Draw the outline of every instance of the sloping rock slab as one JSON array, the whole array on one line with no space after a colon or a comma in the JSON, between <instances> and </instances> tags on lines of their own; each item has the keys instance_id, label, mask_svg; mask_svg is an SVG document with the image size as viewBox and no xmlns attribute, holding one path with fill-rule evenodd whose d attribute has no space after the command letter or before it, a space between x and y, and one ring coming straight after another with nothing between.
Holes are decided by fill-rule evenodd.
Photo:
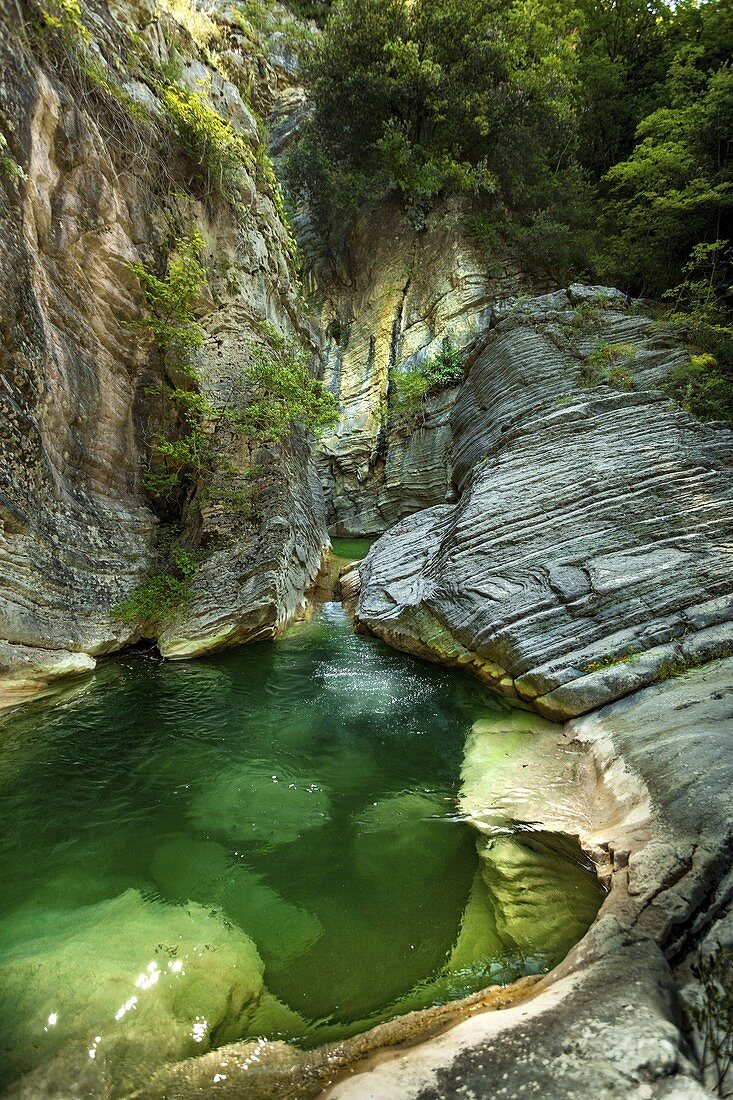
<instances>
[{"instance_id":1,"label":"sloping rock slab","mask_svg":"<svg viewBox=\"0 0 733 1100\"><path fill-rule=\"evenodd\" d=\"M568 296L554 295L530 303L502 320L490 334L459 395L453 414L454 463L462 493L457 503L428 509L396 525L377 542L361 567L362 588L357 609L358 623L397 647L446 664L464 665L496 688L559 720L580 715L682 669L733 650L733 433L727 427L702 425L675 407L655 386L684 353L663 340L645 316L624 314L617 306L581 313L582 330ZM607 348L622 348L628 368L621 390L605 381L583 384L594 358Z\"/></svg>"},{"instance_id":2,"label":"sloping rock slab","mask_svg":"<svg viewBox=\"0 0 733 1100\"><path fill-rule=\"evenodd\" d=\"M603 845L613 862L610 893L592 930L559 967L533 989L529 998L504 1010L481 1013L415 1048L393 1052L327 1091L328 1100L448 1100L453 1097L498 1097L514 1100L536 1095L551 1100L622 1097L649 1100L694 1100L715 1095L702 1081L680 1029L680 1006L668 958L677 962L695 950L704 936L731 947L729 908L733 830L728 812L733 791L733 767L728 746L733 735L733 660L727 659L666 682L569 724L565 732L586 748L600 780L600 828L581 837L586 846ZM542 792L538 789L534 810L541 813ZM552 816L552 799L545 804Z\"/></svg>"}]
</instances>

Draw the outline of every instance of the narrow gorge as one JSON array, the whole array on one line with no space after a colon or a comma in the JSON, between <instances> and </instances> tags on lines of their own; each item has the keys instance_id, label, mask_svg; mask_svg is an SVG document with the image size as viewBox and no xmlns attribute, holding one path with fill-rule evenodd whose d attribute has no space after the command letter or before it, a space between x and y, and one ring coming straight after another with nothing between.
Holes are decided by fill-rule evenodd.
<instances>
[{"instance_id":1,"label":"narrow gorge","mask_svg":"<svg viewBox=\"0 0 733 1100\"><path fill-rule=\"evenodd\" d=\"M0 0L0 1095L14 1098L440 1100L455 1097L700 1100L733 1090L733 428L713 366L662 296L599 283L592 265L539 265L539 245L485 225L500 185L441 186L409 197L409 171L392 146L393 124L374 145L394 177L373 195L308 149L326 80L313 61L411 4L375 0L330 4L172 0ZM415 62L400 29L369 65L395 84L398 58L427 103L441 67L428 51ZM334 188L325 230L317 193L297 182L305 170ZM353 94L348 73L332 102ZM708 329L730 333L711 312Z\"/></svg>"}]
</instances>

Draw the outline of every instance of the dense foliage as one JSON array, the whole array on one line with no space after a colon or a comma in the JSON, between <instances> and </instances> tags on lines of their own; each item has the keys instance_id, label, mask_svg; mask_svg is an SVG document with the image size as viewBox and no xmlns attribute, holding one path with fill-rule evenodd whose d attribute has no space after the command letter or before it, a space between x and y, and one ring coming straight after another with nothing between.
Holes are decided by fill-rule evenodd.
<instances>
[{"instance_id":1,"label":"dense foliage","mask_svg":"<svg viewBox=\"0 0 733 1100\"><path fill-rule=\"evenodd\" d=\"M266 322L260 322L263 343L249 345L249 363L244 374L243 383L249 397L243 412L237 414L237 421L249 437L261 443L280 443L289 436L297 425L316 434L336 424L339 418L338 408L334 397L311 372L311 355L294 339L283 336Z\"/></svg>"},{"instance_id":2,"label":"dense foliage","mask_svg":"<svg viewBox=\"0 0 733 1100\"><path fill-rule=\"evenodd\" d=\"M731 208L733 204L733 4L724 0L588 0L337 0L305 66L314 112L288 162L288 178L294 201L304 201L325 246L337 247L352 216L366 203L394 195L416 229L425 225L428 212L448 194L462 194L468 227L489 253L513 251L527 269L559 282L578 275L610 281L635 296L672 296L677 317L696 353L712 356L722 374L714 389L720 398L730 363ZM706 415L726 413L718 400L706 403Z\"/></svg>"},{"instance_id":3,"label":"dense foliage","mask_svg":"<svg viewBox=\"0 0 733 1100\"><path fill-rule=\"evenodd\" d=\"M207 466L211 456L206 424L214 416L214 410L197 388L198 380L192 357L203 341L203 333L193 314L193 304L206 279L206 271L201 261L205 241L196 230L191 236L177 239L169 256L165 275L159 275L140 261L130 267L138 278L145 306L142 317L128 324L130 328L149 336L162 356L167 373L174 378L182 376L193 389L163 383L153 392L161 398L161 422L171 421L175 428L171 433L161 432L151 443L150 466L145 478L146 487L161 503L174 501L188 482L198 477Z\"/></svg>"}]
</instances>

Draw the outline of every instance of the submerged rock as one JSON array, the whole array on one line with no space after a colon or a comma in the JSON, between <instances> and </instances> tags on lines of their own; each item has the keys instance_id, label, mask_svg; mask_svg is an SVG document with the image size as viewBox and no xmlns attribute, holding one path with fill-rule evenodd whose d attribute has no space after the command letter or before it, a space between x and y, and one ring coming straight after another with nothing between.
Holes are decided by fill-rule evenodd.
<instances>
[{"instance_id":1,"label":"submerged rock","mask_svg":"<svg viewBox=\"0 0 733 1100\"><path fill-rule=\"evenodd\" d=\"M90 1095L120 1095L120 1087L143 1081L164 1063L202 1051L250 1031L264 996L264 966L252 940L196 902L177 907L145 899L132 888L120 896L74 910L58 910L51 922L46 911L21 910L2 921L3 939L10 945L0 952L0 1034L3 1074L8 1081L35 1070L17 1095L45 1095L45 1080L54 1096L62 1095L63 1083L83 1082Z\"/></svg>"},{"instance_id":2,"label":"submerged rock","mask_svg":"<svg viewBox=\"0 0 733 1100\"><path fill-rule=\"evenodd\" d=\"M319 921L312 913L287 901L263 882L259 876L232 858L222 846L212 841L196 841L187 836L157 846L151 865L152 877L168 899L191 900L205 904L219 903L223 917L228 918L252 938L266 963L288 964L311 948L323 932Z\"/></svg>"},{"instance_id":3,"label":"submerged rock","mask_svg":"<svg viewBox=\"0 0 733 1100\"><path fill-rule=\"evenodd\" d=\"M516 960L517 974L542 972L557 964L587 931L596 916L602 896L599 884L587 872L581 861L577 843L547 832L516 832L511 835L485 839L478 844L483 876L498 937L507 955Z\"/></svg>"},{"instance_id":4,"label":"submerged rock","mask_svg":"<svg viewBox=\"0 0 733 1100\"><path fill-rule=\"evenodd\" d=\"M494 1091L513 1098L536 1095L551 1100L620 1096L664 1100L710 1100L718 1094L711 1066L703 1083L686 1035L669 957L675 961L692 999L689 965L701 940L731 950L730 883L732 765L730 751L733 660L727 658L646 689L565 727L588 752L590 787L598 796L583 838L588 846L604 845L613 860L611 891L590 931L555 970L532 988L527 998L498 1012L477 1012L448 1031L407 1049L396 1050L337 1082L321 1094L328 1100L422 1100L493 1095ZM521 906L524 871L510 888L507 901ZM514 859L499 869L509 887ZM549 825L555 816L552 794L547 803ZM540 796L533 803L541 814ZM604 786L594 787L598 775Z\"/></svg>"},{"instance_id":5,"label":"submerged rock","mask_svg":"<svg viewBox=\"0 0 733 1100\"><path fill-rule=\"evenodd\" d=\"M304 777L290 775L276 776L253 769L244 769L218 778L193 799L191 819L205 831L225 837L232 842L257 842L265 849L292 843L310 830L322 827L330 819L330 799L325 791Z\"/></svg>"}]
</instances>

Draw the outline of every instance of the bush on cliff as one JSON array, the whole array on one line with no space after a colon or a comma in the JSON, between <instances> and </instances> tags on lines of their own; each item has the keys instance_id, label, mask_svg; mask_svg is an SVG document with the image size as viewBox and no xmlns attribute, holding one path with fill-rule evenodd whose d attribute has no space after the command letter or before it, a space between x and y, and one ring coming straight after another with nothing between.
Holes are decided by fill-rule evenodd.
<instances>
[{"instance_id":1,"label":"bush on cliff","mask_svg":"<svg viewBox=\"0 0 733 1100\"><path fill-rule=\"evenodd\" d=\"M497 252L514 253L524 270L556 283L583 276L610 282L635 296L659 296L688 281L686 269L698 250L718 244L716 278L721 312L712 324L682 295L674 312L690 314L687 325L694 364L684 407L710 414L712 405L730 415L719 392L733 364L729 338L733 268L728 244L733 238L733 12L727 0L626 0L618 2L541 0L337 0L305 67L314 110L290 156L286 172L294 202L304 202L327 250L338 250L354 214L367 203L396 195L414 227L425 228L429 209L450 192L464 195L468 228L487 252L487 263Z\"/></svg>"}]
</instances>

